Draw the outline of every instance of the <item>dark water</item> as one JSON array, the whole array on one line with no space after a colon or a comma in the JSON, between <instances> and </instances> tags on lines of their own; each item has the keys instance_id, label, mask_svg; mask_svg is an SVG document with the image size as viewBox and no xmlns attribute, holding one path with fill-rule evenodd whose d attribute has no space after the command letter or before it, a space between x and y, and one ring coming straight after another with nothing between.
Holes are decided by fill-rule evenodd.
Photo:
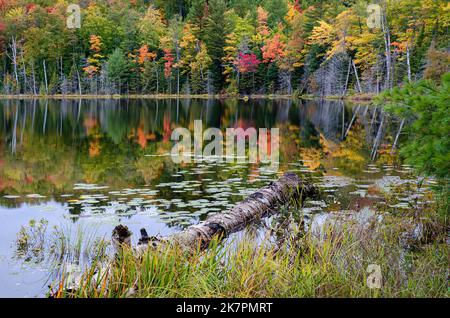
<instances>
[{"instance_id":1,"label":"dark water","mask_svg":"<svg viewBox=\"0 0 450 318\"><path fill-rule=\"evenodd\" d=\"M303 212L313 215L330 211L355 210L372 206L379 197L367 190L374 184L383 189L392 184L412 180L409 172L411 168L400 164L390 151L399 124L389 120L377 109L368 105L346 105L342 102L317 101L261 100L252 101L220 100L4 100L0 102L0 255L0 297L44 296L50 265L37 257L18 257L15 241L20 228L31 220L47 219L49 232L55 225L67 232L87 231L94 236L109 236L114 226L120 223L125 224L136 234L143 225L151 235L166 235L180 230L203 219L209 214L225 210L258 188L277 178L285 171L294 171L313 179L316 184L322 187L326 196L322 201L308 203ZM174 164L169 155L173 143L170 139L172 129L183 126L193 131L193 121L200 119L205 127L216 127L224 130L229 127L280 128L280 165L276 172L261 164L213 163L205 161L189 164ZM406 206L400 202L398 208Z\"/></svg>"}]
</instances>

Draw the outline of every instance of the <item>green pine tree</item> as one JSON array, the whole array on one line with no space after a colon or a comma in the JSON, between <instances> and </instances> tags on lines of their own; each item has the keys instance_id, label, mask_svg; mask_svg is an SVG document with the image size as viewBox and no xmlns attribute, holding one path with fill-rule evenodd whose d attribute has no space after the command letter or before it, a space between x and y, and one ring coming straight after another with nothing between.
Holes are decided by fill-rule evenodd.
<instances>
[{"instance_id":1,"label":"green pine tree","mask_svg":"<svg viewBox=\"0 0 450 318\"><path fill-rule=\"evenodd\" d=\"M109 58L107 64L107 73L108 79L118 87L120 92L129 78L130 73L130 63L125 56L124 52L120 48L116 48Z\"/></svg>"},{"instance_id":2,"label":"green pine tree","mask_svg":"<svg viewBox=\"0 0 450 318\"><path fill-rule=\"evenodd\" d=\"M224 79L222 75L222 59L224 55L225 38L227 33L226 21L225 18L226 4L224 0L210 0L208 8L209 14L205 27L205 42L210 56L212 60L211 71L212 78L214 87L216 91L221 91L224 85Z\"/></svg>"}]
</instances>

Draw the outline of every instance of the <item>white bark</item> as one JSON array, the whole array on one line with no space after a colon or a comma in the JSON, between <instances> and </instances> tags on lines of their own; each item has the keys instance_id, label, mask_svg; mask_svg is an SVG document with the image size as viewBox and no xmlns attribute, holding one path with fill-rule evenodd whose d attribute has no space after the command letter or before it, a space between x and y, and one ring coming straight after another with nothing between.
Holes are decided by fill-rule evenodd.
<instances>
[{"instance_id":1,"label":"white bark","mask_svg":"<svg viewBox=\"0 0 450 318\"><path fill-rule=\"evenodd\" d=\"M347 91L348 84L350 73L351 68L352 60L350 59L347 72L346 80L343 93L342 92L342 96L345 96Z\"/></svg>"},{"instance_id":2,"label":"white bark","mask_svg":"<svg viewBox=\"0 0 450 318\"><path fill-rule=\"evenodd\" d=\"M402 129L404 125L404 121L405 121L403 118L400 124L399 129L397 133L391 150L391 154L393 153L395 149L398 142L399 137L401 133Z\"/></svg>"},{"instance_id":3,"label":"white bark","mask_svg":"<svg viewBox=\"0 0 450 318\"><path fill-rule=\"evenodd\" d=\"M358 74L356 67L356 66L353 60L351 61L354 71L357 82L357 86L358 86L359 93L363 93L362 92L361 86Z\"/></svg>"},{"instance_id":4,"label":"white bark","mask_svg":"<svg viewBox=\"0 0 450 318\"><path fill-rule=\"evenodd\" d=\"M81 82L80 75L77 67L77 75L78 85L79 95L82 95Z\"/></svg>"},{"instance_id":5,"label":"white bark","mask_svg":"<svg viewBox=\"0 0 450 318\"><path fill-rule=\"evenodd\" d=\"M26 93L27 93L28 89L28 80L26 71L26 67L23 54L23 50L21 50L22 69L22 71L24 78L24 85L23 92Z\"/></svg>"},{"instance_id":6,"label":"white bark","mask_svg":"<svg viewBox=\"0 0 450 318\"><path fill-rule=\"evenodd\" d=\"M390 30L387 24L387 22L386 15L382 13L381 23L383 32L384 34L385 52L386 64L386 74L385 89L389 89L391 86L391 60L392 62L391 55L391 47Z\"/></svg>"},{"instance_id":7,"label":"white bark","mask_svg":"<svg viewBox=\"0 0 450 318\"><path fill-rule=\"evenodd\" d=\"M48 85L47 76L46 63L44 59L43 61L44 74L44 78L45 84L46 94L48 94Z\"/></svg>"},{"instance_id":8,"label":"white bark","mask_svg":"<svg viewBox=\"0 0 450 318\"><path fill-rule=\"evenodd\" d=\"M11 44L9 44L9 45L11 52L11 56L6 50L6 53L11 60L13 65L13 69L14 75L16 82L17 85L19 85L18 70L17 51L17 42L15 38L16 37L12 37Z\"/></svg>"},{"instance_id":9,"label":"white bark","mask_svg":"<svg viewBox=\"0 0 450 318\"><path fill-rule=\"evenodd\" d=\"M31 65L32 69L32 73L33 85L33 94L36 95L37 95L36 86L35 70L34 67L34 61L32 61Z\"/></svg>"},{"instance_id":10,"label":"white bark","mask_svg":"<svg viewBox=\"0 0 450 318\"><path fill-rule=\"evenodd\" d=\"M408 81L411 82L412 80L411 72L410 57L410 53L409 46L407 43L406 48L407 65Z\"/></svg>"},{"instance_id":11,"label":"white bark","mask_svg":"<svg viewBox=\"0 0 450 318\"><path fill-rule=\"evenodd\" d=\"M360 106L357 106L357 108L353 115L353 116L344 136L345 137L347 136L353 124L360 109Z\"/></svg>"},{"instance_id":12,"label":"white bark","mask_svg":"<svg viewBox=\"0 0 450 318\"><path fill-rule=\"evenodd\" d=\"M375 139L374 142L372 150L371 155L372 160L374 160L376 157L379 144L381 140L382 132L384 121L384 114L382 114L381 118L381 122Z\"/></svg>"}]
</instances>

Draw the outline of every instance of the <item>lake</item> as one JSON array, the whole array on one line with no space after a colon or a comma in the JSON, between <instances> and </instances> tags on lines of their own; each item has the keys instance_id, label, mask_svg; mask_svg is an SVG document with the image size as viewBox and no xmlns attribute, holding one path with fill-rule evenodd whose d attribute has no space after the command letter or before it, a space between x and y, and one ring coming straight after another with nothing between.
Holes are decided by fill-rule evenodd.
<instances>
[{"instance_id":1,"label":"lake","mask_svg":"<svg viewBox=\"0 0 450 318\"><path fill-rule=\"evenodd\" d=\"M307 202L302 212L309 218L333 211L358 211L366 207L387 204L379 193L379 189L389 191L389 186L418 181L411 174L412 168L401 164L392 148L400 124L372 105L347 104L341 101L265 99L250 100L182 99L130 99L36 100L0 100L0 280L0 297L44 297L51 282L51 266L38 250L25 255L18 252L16 239L20 229L32 220L48 220L47 239L51 239L54 225L66 233L86 232L92 237L109 237L114 226L120 223L128 226L134 234L133 239L137 240L140 227L145 227L150 235L165 235L179 231L204 219L207 215L228 209L254 191L274 180L287 171L294 171L311 180L323 190L324 200ZM174 128L183 127L193 130L195 120L201 120L204 127L216 127L224 130L229 127L280 128L279 168L274 170L263 164L251 163L198 161L191 163L174 164L169 154L174 143L170 137ZM408 207L406 194L395 206L399 209Z\"/></svg>"}]
</instances>

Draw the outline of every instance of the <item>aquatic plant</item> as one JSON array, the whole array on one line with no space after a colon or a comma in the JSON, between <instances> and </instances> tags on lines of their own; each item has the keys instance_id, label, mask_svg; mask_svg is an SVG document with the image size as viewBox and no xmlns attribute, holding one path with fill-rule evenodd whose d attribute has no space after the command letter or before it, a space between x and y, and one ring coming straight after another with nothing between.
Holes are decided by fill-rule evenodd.
<instances>
[{"instance_id":1,"label":"aquatic plant","mask_svg":"<svg viewBox=\"0 0 450 318\"><path fill-rule=\"evenodd\" d=\"M28 261L34 258L35 262L39 262L42 260L44 247L45 243L45 236L47 229L48 225L48 221L44 219L41 219L38 221L31 219L27 225L21 227L17 235L16 242L16 256L24 259Z\"/></svg>"}]
</instances>

